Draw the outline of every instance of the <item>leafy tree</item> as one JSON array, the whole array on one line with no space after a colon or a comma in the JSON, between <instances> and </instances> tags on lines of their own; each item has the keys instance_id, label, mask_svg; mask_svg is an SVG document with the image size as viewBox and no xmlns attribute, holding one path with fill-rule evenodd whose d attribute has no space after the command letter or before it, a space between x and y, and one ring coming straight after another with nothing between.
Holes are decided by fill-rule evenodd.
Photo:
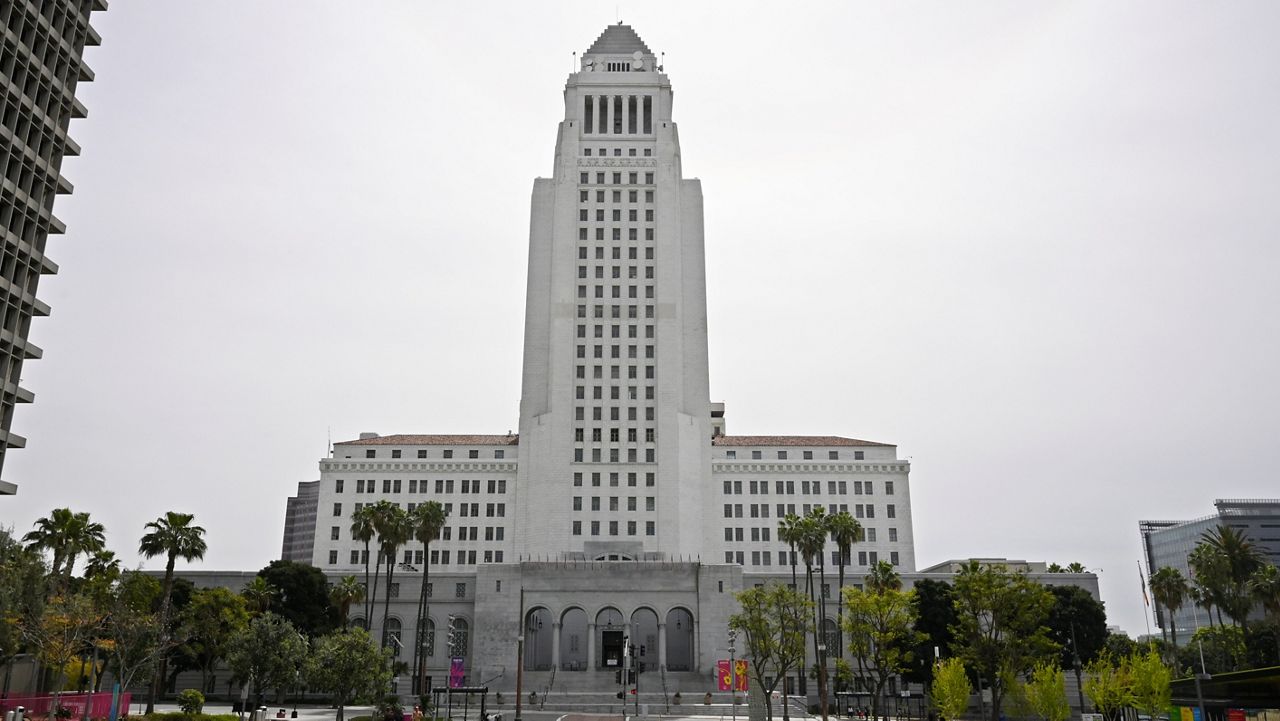
<instances>
[{"instance_id":1,"label":"leafy tree","mask_svg":"<svg viewBox=\"0 0 1280 721\"><path fill-rule=\"evenodd\" d=\"M874 591L868 583L868 590L849 588L844 591L844 601L848 614L844 620L849 650L856 663L861 677L871 679L873 684L871 696L872 718L880 718L880 706L889 678L905 670L912 657L912 650L925 636L914 629L913 592L905 592L886 586Z\"/></svg>"},{"instance_id":2,"label":"leafy tree","mask_svg":"<svg viewBox=\"0 0 1280 721\"><path fill-rule=\"evenodd\" d=\"M274 612L288 620L297 629L312 638L328 633L340 625L339 610L329 598L329 582L321 570L311 565L287 560L276 560L259 572L258 577L263 578L278 591L277 601L273 607Z\"/></svg>"},{"instance_id":3,"label":"leafy tree","mask_svg":"<svg viewBox=\"0 0 1280 721\"><path fill-rule=\"evenodd\" d=\"M836 546L839 561L838 570L838 586L837 627L843 635L843 608L844 598L843 594L845 579L845 568L850 562L853 545L862 540L863 532L861 524L850 514L846 511L841 511L829 516L827 523L831 537ZM844 642L841 634L839 647L843 648Z\"/></svg>"},{"instance_id":4,"label":"leafy tree","mask_svg":"<svg viewBox=\"0 0 1280 721\"><path fill-rule=\"evenodd\" d=\"M1280 628L1280 568L1273 564L1265 564L1254 572L1250 578L1248 586L1253 599L1261 606L1267 615L1270 627L1265 632L1274 643L1275 655L1272 661L1280 665L1280 633L1276 633Z\"/></svg>"},{"instance_id":5,"label":"leafy tree","mask_svg":"<svg viewBox=\"0 0 1280 721\"><path fill-rule=\"evenodd\" d=\"M805 636L812 603L804 594L780 584L768 584L761 587L745 590L735 595L742 609L730 618L730 627L742 632L746 638L745 652L750 661L748 673L752 678L756 688L770 700L778 683L803 661L805 652ZM773 719L772 702L766 704L766 718ZM783 703L783 719L789 718L788 707Z\"/></svg>"},{"instance_id":6,"label":"leafy tree","mask_svg":"<svg viewBox=\"0 0 1280 721\"><path fill-rule=\"evenodd\" d=\"M412 538L423 545L423 575L418 602L415 627L417 638L414 644L413 665L414 676L413 687L417 691L423 675L423 664L425 660L422 652L426 637L427 620L429 616L429 603L427 593L431 560L429 544L439 538L447 517L444 507L440 502L432 500L418 505L410 515L409 522Z\"/></svg>"},{"instance_id":7,"label":"leafy tree","mask_svg":"<svg viewBox=\"0 0 1280 721\"><path fill-rule=\"evenodd\" d=\"M915 628L924 637L913 653L911 662L903 675L907 680L927 685L932 682L936 659L950 656L953 638L951 630L956 620L953 589L949 583L930 579L923 579L913 584L913 611L916 619Z\"/></svg>"},{"instance_id":8,"label":"leafy tree","mask_svg":"<svg viewBox=\"0 0 1280 721\"><path fill-rule=\"evenodd\" d=\"M91 599L84 595L54 596L44 607L39 616L29 617L23 621L23 635L30 644L39 659L48 667L57 670L60 677L72 660L79 658L82 650L100 627L102 620ZM53 679L52 688L60 692L64 679ZM55 699L55 709L60 703Z\"/></svg>"},{"instance_id":9,"label":"leafy tree","mask_svg":"<svg viewBox=\"0 0 1280 721\"><path fill-rule=\"evenodd\" d=\"M1047 622L1049 638L1061 648L1058 664L1061 668L1075 668L1074 644L1082 665L1094 660L1104 647L1108 633L1106 626L1106 616L1103 604L1086 591L1076 586L1051 586L1047 588L1054 598Z\"/></svg>"},{"instance_id":10,"label":"leafy tree","mask_svg":"<svg viewBox=\"0 0 1280 721\"><path fill-rule=\"evenodd\" d=\"M365 588L355 576L346 576L338 583L331 586L329 592L329 599L339 610L339 614L342 620L342 627L347 629L351 606L364 601L366 593Z\"/></svg>"},{"instance_id":11,"label":"leafy tree","mask_svg":"<svg viewBox=\"0 0 1280 721\"><path fill-rule=\"evenodd\" d=\"M183 611L180 621L192 655L201 673L201 688L207 688L208 676L225 656L230 639L249 624L249 616L244 599L227 589L218 587L196 591Z\"/></svg>"},{"instance_id":12,"label":"leafy tree","mask_svg":"<svg viewBox=\"0 0 1280 721\"><path fill-rule=\"evenodd\" d=\"M384 595L384 611L382 622L381 645L385 647L390 641L391 636L388 632L389 605L398 549L410 540L412 533L407 512L397 504L386 501L379 501L375 506L375 527L378 531L380 555L386 559L387 571L387 591Z\"/></svg>"},{"instance_id":13,"label":"leafy tree","mask_svg":"<svg viewBox=\"0 0 1280 721\"><path fill-rule=\"evenodd\" d=\"M963 662L960 658L952 657L936 662L930 675L933 679L930 689L930 702L946 720L959 719L967 711L972 690L969 678Z\"/></svg>"},{"instance_id":14,"label":"leafy tree","mask_svg":"<svg viewBox=\"0 0 1280 721\"><path fill-rule=\"evenodd\" d=\"M374 507L366 504L352 513L350 530L353 540L364 543L363 560L365 571L364 585L366 590L365 599L365 607L363 615L365 629L371 629L372 605L376 592L376 575L374 585L370 585L369 563L370 557L370 544L376 534L374 523ZM377 560L380 565L380 556Z\"/></svg>"},{"instance_id":15,"label":"leafy tree","mask_svg":"<svg viewBox=\"0 0 1280 721\"><path fill-rule=\"evenodd\" d=\"M1145 653L1137 653L1130 657L1129 662L1131 689L1133 704L1140 712L1145 712L1152 720L1168 709L1171 703L1171 685L1172 675L1170 670L1155 651L1149 651Z\"/></svg>"},{"instance_id":16,"label":"leafy tree","mask_svg":"<svg viewBox=\"0 0 1280 721\"><path fill-rule=\"evenodd\" d=\"M1064 672L1057 665L1045 660L1037 664L1022 689L1027 708L1043 721L1064 721L1070 717L1071 711L1066 697Z\"/></svg>"},{"instance_id":17,"label":"leafy tree","mask_svg":"<svg viewBox=\"0 0 1280 721\"><path fill-rule=\"evenodd\" d=\"M255 617L269 611L280 592L278 588L271 584L266 578L259 574L246 584L239 593L245 602L247 610Z\"/></svg>"},{"instance_id":18,"label":"leafy tree","mask_svg":"<svg viewBox=\"0 0 1280 721\"><path fill-rule=\"evenodd\" d=\"M260 698L266 689L281 691L295 685L308 651L307 640L286 620L270 611L253 619L248 626L229 639L226 651L226 661L238 680L249 685Z\"/></svg>"},{"instance_id":19,"label":"leafy tree","mask_svg":"<svg viewBox=\"0 0 1280 721\"><path fill-rule=\"evenodd\" d=\"M40 616L45 601L46 569L43 559L37 551L27 549L14 537L11 530L0 528L0 665L7 665L21 649L23 641L21 621L25 618L36 618Z\"/></svg>"},{"instance_id":20,"label":"leafy tree","mask_svg":"<svg viewBox=\"0 0 1280 721\"><path fill-rule=\"evenodd\" d=\"M1217 557L1220 568L1216 581L1220 586L1217 590L1217 605L1237 624L1242 627L1246 636L1248 615L1253 606L1253 598L1249 590L1249 581L1253 574L1264 562L1264 558L1259 550L1241 531L1230 526L1222 525L1204 533L1200 545L1208 548L1211 554Z\"/></svg>"},{"instance_id":21,"label":"leafy tree","mask_svg":"<svg viewBox=\"0 0 1280 721\"><path fill-rule=\"evenodd\" d=\"M31 550L47 550L51 552L52 561L50 569L51 589L67 589L77 557L82 553L92 553L103 549L105 542L105 530L102 524L91 521L88 512L75 513L66 507L52 510L49 516L37 520L33 531L29 532L23 539Z\"/></svg>"},{"instance_id":22,"label":"leafy tree","mask_svg":"<svg viewBox=\"0 0 1280 721\"><path fill-rule=\"evenodd\" d=\"M1139 644L1123 633L1109 632L1105 640L1103 649L1099 655L1103 653L1108 654L1114 658L1121 658L1130 656L1137 652L1140 648Z\"/></svg>"},{"instance_id":23,"label":"leafy tree","mask_svg":"<svg viewBox=\"0 0 1280 721\"><path fill-rule=\"evenodd\" d=\"M900 576L888 561L881 560L871 567L870 571L864 578L865 587L869 592L877 593L889 590L902 590L902 581Z\"/></svg>"},{"instance_id":24,"label":"leafy tree","mask_svg":"<svg viewBox=\"0 0 1280 721\"><path fill-rule=\"evenodd\" d=\"M1108 654L1102 654L1087 667L1083 690L1093 703L1097 711L1103 714L1108 721L1115 721L1122 710L1133 703L1132 685L1128 658L1115 658Z\"/></svg>"},{"instance_id":25,"label":"leafy tree","mask_svg":"<svg viewBox=\"0 0 1280 721\"><path fill-rule=\"evenodd\" d=\"M1204 660L1204 669L1210 674L1241 670L1245 659L1245 645L1243 631L1239 626L1202 627L1196 630L1188 644L1178 654L1179 668L1200 670L1202 656Z\"/></svg>"},{"instance_id":26,"label":"leafy tree","mask_svg":"<svg viewBox=\"0 0 1280 721\"><path fill-rule=\"evenodd\" d=\"M139 553L149 559L158 556L164 556L166 560L159 619L166 636L162 645L168 646L175 561L179 558L189 561L202 559L208 547L203 539L204 529L193 524L194 515L169 511L163 516L145 525L146 532L139 542ZM155 700L160 690L161 673L157 671L148 698L146 713L153 713Z\"/></svg>"},{"instance_id":27,"label":"leafy tree","mask_svg":"<svg viewBox=\"0 0 1280 721\"><path fill-rule=\"evenodd\" d=\"M392 655L390 649L379 649L364 629L348 628L317 638L315 647L306 664L308 684L311 688L332 694L334 704L337 708L337 721L344 721L344 706L354 701L372 701L389 687L391 676Z\"/></svg>"},{"instance_id":28,"label":"leafy tree","mask_svg":"<svg viewBox=\"0 0 1280 721\"><path fill-rule=\"evenodd\" d=\"M140 572L128 572L123 575L113 591L108 618L105 625L106 637L101 645L106 651L107 666L123 688L129 688L139 679L156 673L161 659L168 649L164 646L166 635L155 609L162 594L161 582Z\"/></svg>"},{"instance_id":29,"label":"leafy tree","mask_svg":"<svg viewBox=\"0 0 1280 721\"><path fill-rule=\"evenodd\" d=\"M999 565L984 565L972 560L955 576L954 589L957 621L953 629L955 640L954 649L991 689L991 720L999 721L1003 700L1010 680L1031 670L1035 663L1059 649L1050 639L1046 625L1055 597L1041 586Z\"/></svg>"},{"instance_id":30,"label":"leafy tree","mask_svg":"<svg viewBox=\"0 0 1280 721\"><path fill-rule=\"evenodd\" d=\"M1177 648L1176 623L1173 618L1189 595L1190 587L1182 573L1177 568L1169 567L1161 567L1150 575L1149 584L1152 596L1157 605L1157 609L1163 608L1167 612L1168 618L1167 625L1170 633L1175 654ZM1162 635L1166 624L1162 623Z\"/></svg>"}]
</instances>

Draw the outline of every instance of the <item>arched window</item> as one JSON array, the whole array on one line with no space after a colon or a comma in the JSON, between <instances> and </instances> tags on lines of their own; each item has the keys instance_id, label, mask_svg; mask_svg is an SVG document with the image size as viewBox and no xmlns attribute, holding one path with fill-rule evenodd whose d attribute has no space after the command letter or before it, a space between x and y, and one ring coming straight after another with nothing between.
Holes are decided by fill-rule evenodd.
<instances>
[{"instance_id":1,"label":"arched window","mask_svg":"<svg viewBox=\"0 0 1280 721\"><path fill-rule=\"evenodd\" d=\"M823 624L824 636L823 642L826 646L826 653L829 658L839 658L841 654L839 634L837 625L835 621L831 619L826 619Z\"/></svg>"},{"instance_id":2,"label":"arched window","mask_svg":"<svg viewBox=\"0 0 1280 721\"><path fill-rule=\"evenodd\" d=\"M524 661L526 670L538 671L551 669L552 664L553 638L554 630L551 613L545 608L537 608L532 610L526 615L525 624Z\"/></svg>"},{"instance_id":3,"label":"arched window","mask_svg":"<svg viewBox=\"0 0 1280 721\"><path fill-rule=\"evenodd\" d=\"M400 620L395 618L388 618L384 630L382 642L384 646L390 647L394 656L398 658L401 654L401 636L402 626Z\"/></svg>"},{"instance_id":4,"label":"arched window","mask_svg":"<svg viewBox=\"0 0 1280 721\"><path fill-rule=\"evenodd\" d=\"M349 620L349 626L353 628L359 628L363 629L367 631L368 629L367 625L364 618L360 617L356 617Z\"/></svg>"},{"instance_id":5,"label":"arched window","mask_svg":"<svg viewBox=\"0 0 1280 721\"><path fill-rule=\"evenodd\" d=\"M565 611L561 619L560 640L560 661L562 670L571 671L585 671L587 658L586 654L587 624L587 614L582 608L572 608Z\"/></svg>"},{"instance_id":6,"label":"arched window","mask_svg":"<svg viewBox=\"0 0 1280 721\"><path fill-rule=\"evenodd\" d=\"M427 619L421 630L420 639L421 648L424 656L431 657L435 656L435 622L431 619Z\"/></svg>"},{"instance_id":7,"label":"arched window","mask_svg":"<svg viewBox=\"0 0 1280 721\"><path fill-rule=\"evenodd\" d=\"M689 671L693 669L694 661L694 630L693 618L690 612L683 608L675 608L668 612L666 620L667 652L666 662L668 671Z\"/></svg>"},{"instance_id":8,"label":"arched window","mask_svg":"<svg viewBox=\"0 0 1280 721\"><path fill-rule=\"evenodd\" d=\"M469 625L467 621L459 616L452 619L452 630L450 634L449 645L449 653L450 657L467 657L469 648Z\"/></svg>"}]
</instances>

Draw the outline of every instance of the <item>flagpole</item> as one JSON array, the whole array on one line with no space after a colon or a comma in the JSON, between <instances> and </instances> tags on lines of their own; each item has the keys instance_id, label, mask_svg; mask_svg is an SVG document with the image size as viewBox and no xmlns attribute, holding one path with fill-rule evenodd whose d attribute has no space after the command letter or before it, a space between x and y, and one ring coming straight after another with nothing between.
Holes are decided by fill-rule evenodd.
<instances>
[{"instance_id":1,"label":"flagpole","mask_svg":"<svg viewBox=\"0 0 1280 721\"><path fill-rule=\"evenodd\" d=\"M1151 608L1151 603L1147 591L1147 583L1146 578L1143 573L1142 562L1139 558L1137 561L1139 572L1141 586L1144 602L1147 608ZM1150 613L1144 610L1144 621L1146 625L1147 636L1151 639L1150 618Z\"/></svg>"}]
</instances>

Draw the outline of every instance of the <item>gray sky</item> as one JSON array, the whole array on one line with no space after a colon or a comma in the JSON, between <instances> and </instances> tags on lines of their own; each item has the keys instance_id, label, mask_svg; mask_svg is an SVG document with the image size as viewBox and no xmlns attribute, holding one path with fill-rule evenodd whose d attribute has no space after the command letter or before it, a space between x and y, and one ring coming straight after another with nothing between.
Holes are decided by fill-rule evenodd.
<instances>
[{"instance_id":1,"label":"gray sky","mask_svg":"<svg viewBox=\"0 0 1280 721\"><path fill-rule=\"evenodd\" d=\"M92 511L129 564L144 523L169 509L193 512L210 533L206 568L259 568L279 554L285 499L299 481L316 479L328 432L341 441L362 431L500 433L517 428L529 197L534 176L548 176L570 60L621 15L664 59L675 89L686 175L704 181L713 400L727 402L730 433L836 434L896 443L911 461L918 565L979 554L1082 563L1099 570L1111 622L1142 633L1137 519L1204 516L1216 497L1280 497L1280 351L1280 45L1274 42L1280 6L1270 2L739 3L488 3L116 0L94 21L105 42L87 54L98 78L79 92L91 115L71 126L85 153L64 166L77 191L56 206L70 230L48 246L62 272L40 284L54 315L34 321L32 338L47 354L23 370L37 403L19 408L13 429L31 440L4 468L20 495L0 501L0 519L22 530L57 505Z\"/></svg>"}]
</instances>

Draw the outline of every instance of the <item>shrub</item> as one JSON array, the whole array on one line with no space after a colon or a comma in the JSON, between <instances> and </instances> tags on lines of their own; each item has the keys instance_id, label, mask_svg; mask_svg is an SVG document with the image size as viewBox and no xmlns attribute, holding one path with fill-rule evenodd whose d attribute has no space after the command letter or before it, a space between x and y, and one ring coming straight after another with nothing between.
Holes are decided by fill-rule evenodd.
<instances>
[{"instance_id":1,"label":"shrub","mask_svg":"<svg viewBox=\"0 0 1280 721\"><path fill-rule=\"evenodd\" d=\"M185 689L177 695L177 704L183 713L189 715L202 714L205 698L199 690L193 689Z\"/></svg>"}]
</instances>

